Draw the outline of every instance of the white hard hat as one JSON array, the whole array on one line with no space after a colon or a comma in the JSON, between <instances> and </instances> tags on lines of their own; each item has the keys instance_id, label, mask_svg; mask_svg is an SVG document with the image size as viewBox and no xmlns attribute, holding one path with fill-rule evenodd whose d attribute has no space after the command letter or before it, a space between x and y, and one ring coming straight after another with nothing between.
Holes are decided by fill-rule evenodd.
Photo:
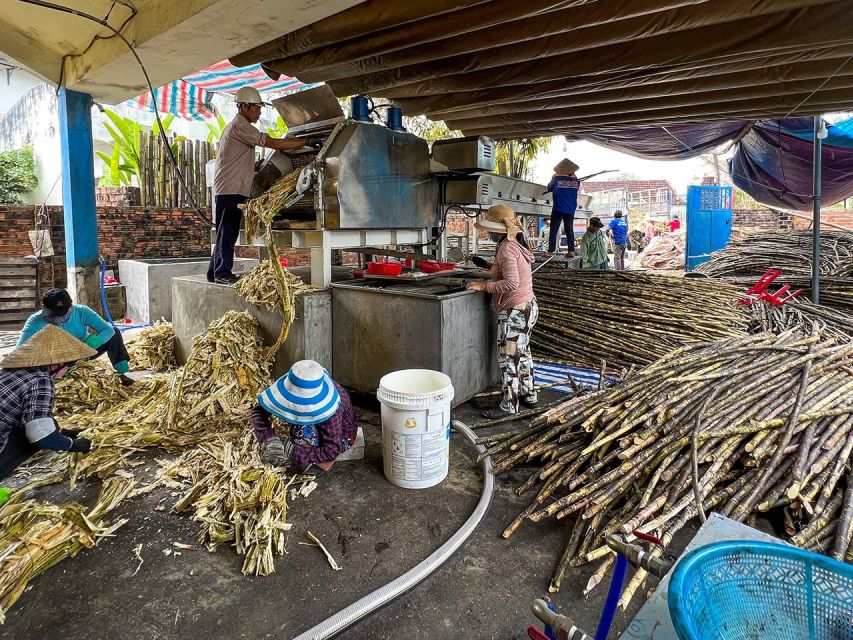
<instances>
[{"instance_id":1,"label":"white hard hat","mask_svg":"<svg viewBox=\"0 0 853 640\"><path fill-rule=\"evenodd\" d=\"M241 103L261 105L265 105L269 104L263 101L258 90L250 86L244 86L237 91L235 99L238 104Z\"/></svg>"}]
</instances>

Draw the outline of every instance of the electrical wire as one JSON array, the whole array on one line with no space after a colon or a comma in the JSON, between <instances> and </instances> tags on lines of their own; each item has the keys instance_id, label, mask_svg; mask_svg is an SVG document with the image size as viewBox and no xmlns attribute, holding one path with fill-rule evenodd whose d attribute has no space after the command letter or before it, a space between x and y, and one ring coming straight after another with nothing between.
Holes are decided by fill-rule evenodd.
<instances>
[{"instance_id":1,"label":"electrical wire","mask_svg":"<svg viewBox=\"0 0 853 640\"><path fill-rule=\"evenodd\" d=\"M180 168L169 143L160 115L155 92L146 68L140 58L134 47L121 32L104 20L90 14L45 0L18 0L19 2L76 16L92 21L108 29L125 44L139 66L142 72L152 100L152 104L162 143L167 153L166 154L189 200L191 207L196 215L206 224L210 227L214 227L213 223L198 206L193 195L189 189L184 175ZM63 72L64 70L64 56L63 58Z\"/></svg>"}]
</instances>

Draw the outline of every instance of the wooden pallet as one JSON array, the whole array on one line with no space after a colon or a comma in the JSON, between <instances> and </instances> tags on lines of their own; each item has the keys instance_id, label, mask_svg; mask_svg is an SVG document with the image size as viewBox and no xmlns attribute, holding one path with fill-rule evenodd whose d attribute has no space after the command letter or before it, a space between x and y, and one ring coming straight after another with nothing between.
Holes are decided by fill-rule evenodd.
<instances>
[{"instance_id":1,"label":"wooden pallet","mask_svg":"<svg viewBox=\"0 0 853 640\"><path fill-rule=\"evenodd\" d=\"M0 258L0 330L19 330L29 315L39 308L40 293L38 279L38 261L34 258Z\"/></svg>"}]
</instances>

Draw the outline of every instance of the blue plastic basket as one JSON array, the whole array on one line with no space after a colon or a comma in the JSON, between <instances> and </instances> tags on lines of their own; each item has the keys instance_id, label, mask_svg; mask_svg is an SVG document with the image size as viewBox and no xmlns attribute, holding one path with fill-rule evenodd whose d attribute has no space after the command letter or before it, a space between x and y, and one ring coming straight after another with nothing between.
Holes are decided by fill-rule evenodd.
<instances>
[{"instance_id":1,"label":"blue plastic basket","mask_svg":"<svg viewBox=\"0 0 853 640\"><path fill-rule=\"evenodd\" d=\"M789 640L853 640L853 567L826 557L792 547L768 543L732 541L708 545L695 550L678 563L671 577L668 595L669 611L680 640Z\"/></svg>"}]
</instances>

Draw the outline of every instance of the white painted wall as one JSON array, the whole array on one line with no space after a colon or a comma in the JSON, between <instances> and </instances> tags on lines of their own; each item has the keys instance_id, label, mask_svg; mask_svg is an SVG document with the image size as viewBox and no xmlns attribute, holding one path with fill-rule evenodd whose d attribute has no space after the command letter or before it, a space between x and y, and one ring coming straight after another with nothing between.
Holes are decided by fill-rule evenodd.
<instances>
[{"instance_id":1,"label":"white painted wall","mask_svg":"<svg viewBox=\"0 0 853 640\"><path fill-rule=\"evenodd\" d=\"M0 65L0 117L12 108L12 107L24 93L42 81L20 68L10 68Z\"/></svg>"}]
</instances>

